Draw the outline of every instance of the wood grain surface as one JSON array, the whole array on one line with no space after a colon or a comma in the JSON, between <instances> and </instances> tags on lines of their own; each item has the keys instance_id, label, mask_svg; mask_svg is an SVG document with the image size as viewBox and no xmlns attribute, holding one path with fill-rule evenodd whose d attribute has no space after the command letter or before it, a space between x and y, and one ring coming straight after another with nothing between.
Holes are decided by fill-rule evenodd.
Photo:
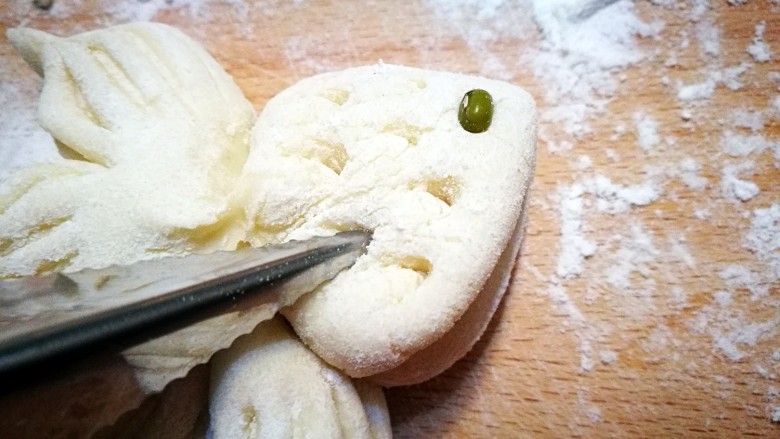
<instances>
[{"instance_id":1,"label":"wood grain surface","mask_svg":"<svg viewBox=\"0 0 780 439\"><path fill-rule=\"evenodd\" d=\"M770 151L735 160L722 152L721 139L735 109L763 110L764 129L758 134L778 142L778 114L769 108L779 89L769 73L780 68L775 60L757 64L747 52L758 22L766 21L764 40L780 57L780 8L767 0L752 0L737 6L713 0L699 23L687 18L694 2L636 2L638 16L665 24L657 38L637 38L638 49L648 55L643 62L613 73L620 81L604 112L590 119L591 133L578 138L567 135L564 125L543 121L526 239L509 291L483 338L465 358L444 374L420 385L386 391L396 438L453 437L780 437L780 425L770 419L780 400L780 342L780 286L763 262L743 246L754 210L780 202L780 172ZM527 1L502 2L499 15L485 20L478 15L485 2L451 1L230 1L116 2L55 0L49 12L33 8L31 1L13 0L0 3L0 31L22 24L64 35L139 18L174 24L204 45L235 79L259 111L270 97L299 79L323 71L383 61L421 67L495 76L521 85L535 95L542 111L550 107L544 97L549 80L533 71L531 58L541 39ZM584 194L583 236L597 246L580 275L562 280L555 272L562 249L559 194L574 183L600 174L624 186L652 181L661 193L652 203L615 214L597 212L592 194ZM750 62L737 91L718 84L711 98L689 105L691 121L681 118L683 106L676 97L676 84L703 81L710 71L731 67ZM4 36L0 41L0 57L7 67L0 88L14 85L33 108L40 81L14 53ZM753 173L741 174L761 188L758 195L745 203L725 198L720 185L724 165L749 160L754 162ZM729 285L721 274L732 263L752 270L768 293L757 300L745 287ZM650 152L638 147L634 119L638 112L656 119L662 142ZM701 190L690 189L672 171L685 157L697 160L708 186ZM695 39L702 20L720 29L720 54L703 55ZM628 287L618 289L608 276L629 261ZM639 260L630 260L631 248L646 236L652 241ZM573 149L561 152L552 147L562 141L572 142ZM730 341L740 354L728 350Z\"/></svg>"}]
</instances>

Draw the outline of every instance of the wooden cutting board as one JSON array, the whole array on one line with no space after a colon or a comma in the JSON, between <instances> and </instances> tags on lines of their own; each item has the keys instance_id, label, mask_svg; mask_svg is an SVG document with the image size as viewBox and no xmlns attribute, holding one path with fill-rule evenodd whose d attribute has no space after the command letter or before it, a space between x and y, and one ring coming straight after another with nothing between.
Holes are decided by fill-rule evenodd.
<instances>
[{"instance_id":1,"label":"wooden cutting board","mask_svg":"<svg viewBox=\"0 0 780 439\"><path fill-rule=\"evenodd\" d=\"M780 284L771 281L760 284L767 294L752 301L748 290L728 285L721 273L731 263L765 276L768 267L742 245L755 211L780 201L780 173L770 152L747 157L755 163L751 179L761 191L747 202L725 200L720 185L723 167L735 160L722 153L720 142L732 111L741 108L764 111L762 136L778 142L778 114L766 109L779 90L769 74L779 67L775 60L755 64L746 50L760 21L766 21L765 42L780 54L780 8L758 0L737 7L717 0L701 19L721 30L720 55L709 58L700 53L695 40L702 26L685 18L691 7L684 1L666 9L641 1L636 9L646 21L662 20L666 25L659 38L641 40L638 47L649 56L644 62L616 73L622 79L604 113L590 120L591 133L578 139L567 136L563 125L543 122L535 183L531 194L527 237L509 290L485 335L468 356L437 378L417 386L389 389L387 395L396 437L780 437L780 425L770 419L780 401L780 341L777 325L780 316ZM416 1L412 2L273 0L243 3L232 1L113 2L56 0L49 11L37 10L28 0L13 0L0 3L1 30L22 24L65 35L110 24L148 18L175 25L202 43L228 70L258 110L278 91L302 78L318 72L380 61L500 77L524 86L537 97L541 110L550 106L543 98L548 79L535 76L528 56L541 39L527 2ZM594 196L585 193L582 236L597 247L594 255L584 260L581 275L563 281L554 275L563 248L559 193L575 183L601 174L625 186L655 178L661 193L653 202L616 215L596 212ZM694 104L690 121L683 120L682 107L675 95L675 84L706 80L706 66L731 67L750 62L738 91L718 84L712 98ZM2 87L21 85L29 92L40 84L2 38L0 56L14 74L2 78ZM638 111L656 119L663 146L653 155L639 148L633 120ZM694 191L667 171L686 157L697 159L708 186ZM615 287L609 276L625 268L629 268L626 288ZM478 16L496 4L501 15ZM563 141L573 142L572 150L555 149ZM33 107L35 92L23 94Z\"/></svg>"}]
</instances>

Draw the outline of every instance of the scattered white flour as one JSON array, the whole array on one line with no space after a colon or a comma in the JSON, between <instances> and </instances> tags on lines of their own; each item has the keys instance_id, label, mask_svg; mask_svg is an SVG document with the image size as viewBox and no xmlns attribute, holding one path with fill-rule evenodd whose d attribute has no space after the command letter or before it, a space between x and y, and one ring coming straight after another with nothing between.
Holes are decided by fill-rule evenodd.
<instances>
[{"instance_id":1,"label":"scattered white flour","mask_svg":"<svg viewBox=\"0 0 780 439\"><path fill-rule=\"evenodd\" d=\"M768 266L768 270L755 271L745 266L735 264L725 265L719 274L729 291L716 292L714 305L704 307L696 313L696 318L691 322L691 326L696 332L709 335L713 341L713 346L733 361L740 361L751 355L744 347L752 347L762 340L769 340L776 336L780 323L780 314L765 321L755 320L731 302L743 290L749 291L751 302L763 301L771 296L770 286L780 280L780 211L780 205L774 204L768 208L754 209L749 231L745 236L743 245ZM771 355L776 361L780 361L780 350Z\"/></svg>"},{"instance_id":2,"label":"scattered white flour","mask_svg":"<svg viewBox=\"0 0 780 439\"><path fill-rule=\"evenodd\" d=\"M778 96L773 97L771 103L772 108L776 114L780 115L780 95L776 95Z\"/></svg>"},{"instance_id":3,"label":"scattered white flour","mask_svg":"<svg viewBox=\"0 0 780 439\"><path fill-rule=\"evenodd\" d=\"M770 281L777 281L780 277L780 204L773 204L767 208L760 208L753 211L750 228L744 240L744 246L769 266L772 277Z\"/></svg>"},{"instance_id":4,"label":"scattered white flour","mask_svg":"<svg viewBox=\"0 0 780 439\"><path fill-rule=\"evenodd\" d=\"M587 155L580 155L574 164L574 168L580 171L583 171L591 168L593 165L592 159Z\"/></svg>"},{"instance_id":5,"label":"scattered white flour","mask_svg":"<svg viewBox=\"0 0 780 439\"><path fill-rule=\"evenodd\" d=\"M764 126L764 116L762 111L751 111L743 109L738 109L731 112L729 119L734 127L751 129L749 130L756 132L763 130Z\"/></svg>"},{"instance_id":6,"label":"scattered white flour","mask_svg":"<svg viewBox=\"0 0 780 439\"><path fill-rule=\"evenodd\" d=\"M769 289L763 278L743 265L730 264L725 266L719 273L720 278L724 281L731 291L735 291L738 289L747 289L751 294L750 299L754 301L767 297L769 293Z\"/></svg>"},{"instance_id":7,"label":"scattered white flour","mask_svg":"<svg viewBox=\"0 0 780 439\"><path fill-rule=\"evenodd\" d=\"M571 142L565 141L556 142L549 140L546 143L548 151L552 154L563 154L568 152L572 150L574 146Z\"/></svg>"},{"instance_id":8,"label":"scattered white flour","mask_svg":"<svg viewBox=\"0 0 780 439\"><path fill-rule=\"evenodd\" d=\"M590 396L590 390L584 387L578 387L577 390L578 410L587 419L590 424L595 424L603 421L603 414L601 409L594 404Z\"/></svg>"},{"instance_id":9,"label":"scattered white flour","mask_svg":"<svg viewBox=\"0 0 780 439\"><path fill-rule=\"evenodd\" d=\"M751 173L756 165L750 161L738 163L739 164L728 163L723 166L721 181L721 188L724 195L729 199L743 201L747 201L755 197L759 192L758 186L753 182L739 178L740 174Z\"/></svg>"},{"instance_id":10,"label":"scattered white flour","mask_svg":"<svg viewBox=\"0 0 780 439\"><path fill-rule=\"evenodd\" d=\"M766 62L770 60L771 54L768 44L764 42L763 38L766 27L766 23L763 21L756 25L755 32L752 43L748 46L747 51L753 58L757 62Z\"/></svg>"},{"instance_id":11,"label":"scattered white flour","mask_svg":"<svg viewBox=\"0 0 780 439\"><path fill-rule=\"evenodd\" d=\"M680 287L673 287L671 290L671 298L674 304L679 307L685 306L688 300L688 295L684 289Z\"/></svg>"},{"instance_id":12,"label":"scattered white flour","mask_svg":"<svg viewBox=\"0 0 780 439\"><path fill-rule=\"evenodd\" d=\"M709 67L703 80L697 82L685 84L678 80L676 87L677 93L677 98L680 102L687 103L699 101L704 101L710 99L714 94L718 85L721 84L734 91L742 89L744 85L740 77L754 66L749 63L742 63L738 65L720 70L713 66Z\"/></svg>"},{"instance_id":13,"label":"scattered white flour","mask_svg":"<svg viewBox=\"0 0 780 439\"><path fill-rule=\"evenodd\" d=\"M724 69L721 74L721 79L724 85L731 90L735 91L742 89L744 84L741 81L741 75L754 66L749 63L741 63L740 65Z\"/></svg>"},{"instance_id":14,"label":"scattered white flour","mask_svg":"<svg viewBox=\"0 0 780 439\"><path fill-rule=\"evenodd\" d=\"M64 28L68 29L70 34L91 29L97 26L104 27L123 23L145 21L154 21L167 14L175 14L189 21L200 23L211 21L217 17L233 25L232 29L243 35L253 35L258 16L274 19L288 14L298 8L304 6L306 0L266 0L254 2L243 0L122 0L99 2L92 0L55 0L52 7L45 12L33 7L33 1L17 1L16 10L13 18L26 17L19 25L25 25L29 17L44 17L68 23ZM193 26L186 32L202 41L207 41L213 37L208 26ZM90 15L94 9L99 7L101 15L96 17L93 24L86 24L88 20L77 20L73 19Z\"/></svg>"},{"instance_id":15,"label":"scattered white flour","mask_svg":"<svg viewBox=\"0 0 780 439\"><path fill-rule=\"evenodd\" d=\"M561 219L561 246L557 264L556 275L563 279L573 278L581 274L584 269L584 260L595 253L596 247L594 243L584 238L586 231L583 224L584 198L587 194L596 198L596 207L598 211L613 214L624 213L632 206L644 206L657 199L659 195L658 190L651 184L628 186L613 183L610 179L602 175L592 176L572 185L559 188L558 192L559 212Z\"/></svg>"},{"instance_id":16,"label":"scattered white flour","mask_svg":"<svg viewBox=\"0 0 780 439\"><path fill-rule=\"evenodd\" d=\"M607 351L600 351L599 354L599 358L602 364L611 364L616 362L618 357L618 356L617 352L609 350L605 350Z\"/></svg>"},{"instance_id":17,"label":"scattered white flour","mask_svg":"<svg viewBox=\"0 0 780 439\"><path fill-rule=\"evenodd\" d=\"M584 260L594 254L596 250L595 244L584 237L586 232L583 225L583 196L585 192L582 185L572 185L574 186L559 188L558 192L560 207L561 234L560 247L556 271L557 276L563 279L567 279L580 275L584 269Z\"/></svg>"},{"instance_id":18,"label":"scattered white flour","mask_svg":"<svg viewBox=\"0 0 780 439\"><path fill-rule=\"evenodd\" d=\"M643 359L648 362L658 363L662 361L675 360L676 353L670 356L667 352L675 352L679 343L674 337L671 330L667 325L661 323L655 325L651 333L640 342L641 349L648 355Z\"/></svg>"},{"instance_id":19,"label":"scattered white flour","mask_svg":"<svg viewBox=\"0 0 780 439\"><path fill-rule=\"evenodd\" d=\"M662 23L645 23L638 18L632 1L598 0L533 0L534 18L538 24L544 37L536 51L532 51L524 58L531 63L536 77L545 84L545 98L550 108L542 108L542 120L550 123L561 124L567 133L580 136L589 132L588 119L605 111L607 103L616 90L619 83L614 71L642 61L646 56L637 47L636 36L657 37L663 27Z\"/></svg>"},{"instance_id":20,"label":"scattered white flour","mask_svg":"<svg viewBox=\"0 0 780 439\"><path fill-rule=\"evenodd\" d=\"M709 75L711 76L701 82L686 85L678 84L677 91L677 99L683 102L689 102L710 99L714 93L717 82L716 75Z\"/></svg>"},{"instance_id":21,"label":"scattered white flour","mask_svg":"<svg viewBox=\"0 0 780 439\"><path fill-rule=\"evenodd\" d=\"M694 211L694 215L697 219L702 220L706 220L712 217L712 213L710 209L697 209Z\"/></svg>"},{"instance_id":22,"label":"scattered white flour","mask_svg":"<svg viewBox=\"0 0 780 439\"><path fill-rule=\"evenodd\" d=\"M616 184L596 166L594 174L558 188L558 202L561 225L560 250L549 294L569 318L567 322L581 329L577 336L581 371L591 371L596 363L609 364L616 359L597 349L601 332L577 304L582 298L566 288L587 270L597 270L611 294L639 289L633 295L641 299L643 292L662 293L652 284L658 265L679 262L677 270L696 270L696 260L683 235L666 237L668 242L660 242L631 215L620 221L626 225L633 221L628 230L605 243L591 239L590 232L599 213L615 215L628 213L632 208L644 206L661 197L662 184L645 184L630 188ZM695 318L687 321L699 332L711 337L713 349L722 353L727 360L741 361L750 356L750 348L776 335L778 320L751 320L751 315L741 311L741 301L748 296L754 302L765 300L770 296L766 275L746 266L733 264L722 267L719 272L724 288L713 292L713 303L698 310ZM542 106L544 122L567 125L563 131L576 137L588 133L587 120L599 114L614 91L605 85L619 78L621 69L632 63L628 62L604 75L589 74L590 69L599 62L582 61L576 52L569 58L565 50L561 50L558 58L532 59L538 76L550 90L545 97L550 110ZM677 84L675 97L684 104L705 101L720 93L718 86L723 85L725 91L745 88L742 76L754 66L749 63L723 68L719 58L722 54L720 30L704 18L710 5L703 0L690 2L690 18L698 23L695 34L703 57L714 60L700 82ZM679 158L673 165L666 164L666 176L679 178L689 189L704 191L709 181L702 173L703 168L722 170L721 189L726 197L743 201L753 199L759 192L758 186L749 179L756 167L753 162L725 163L718 156ZM777 150L775 142L759 134L764 128L768 114L761 110L736 109L728 118L720 142L722 151L733 157L757 156L766 150ZM665 129L643 109L634 109L633 121L639 147L648 152L662 143L659 131ZM678 354L668 352L678 345L671 331L654 332L654 344L665 356L657 361L676 361ZM669 303L681 309L690 307L688 291L680 286L671 286L668 291ZM707 204L692 209L696 218L707 220L720 217L720 206ZM570 142L549 139L550 151L566 155L577 149ZM626 130L622 122L618 122L610 141L622 141ZM555 54L554 45L564 41L567 30L562 30L560 35L548 42L547 51ZM576 170L590 169L580 155L568 163ZM686 122L695 119L691 108L682 108L681 118ZM587 303L599 299L599 293L592 299L593 284L585 286ZM618 163L621 159L614 150L604 148L606 157ZM679 2L664 2L659 0L652 3L671 8L679 7ZM666 278L674 285L675 274L665 273ZM780 116L780 97L776 97L776 113ZM566 73L554 74L555 69L566 69ZM566 78L581 74L586 79ZM652 306L658 299L650 299L646 304ZM677 65L677 58L672 56L672 64Z\"/></svg>"},{"instance_id":23,"label":"scattered white flour","mask_svg":"<svg viewBox=\"0 0 780 439\"><path fill-rule=\"evenodd\" d=\"M309 74L322 73L335 70L338 70L338 64L324 59L316 55L322 50L322 42L320 36L304 34L287 37L284 43L284 56L288 63L292 65L301 76L305 76ZM344 34L338 35L334 32L330 37L334 39L340 39L346 38Z\"/></svg>"},{"instance_id":24,"label":"scattered white flour","mask_svg":"<svg viewBox=\"0 0 780 439\"><path fill-rule=\"evenodd\" d=\"M713 305L706 306L696 313L696 318L690 322L693 330L698 333L709 335L712 339L713 347L720 351L729 359L733 361L739 361L750 355L744 351L744 347L754 347L761 340L771 339L777 332L780 321L780 317L766 321L753 322L741 311L727 304L723 306L716 301Z\"/></svg>"},{"instance_id":25,"label":"scattered white flour","mask_svg":"<svg viewBox=\"0 0 780 439\"><path fill-rule=\"evenodd\" d=\"M100 3L100 8L104 12L101 26L105 26L129 22L146 21L153 21L161 12L172 10L185 14L190 18L204 18L210 16L212 6L223 4L229 4L234 10L236 17L248 16L249 6L241 0L139 0L135 1L116 1ZM44 14L59 19L69 19L81 15L95 7L90 0L54 0L52 7ZM31 10L35 10L30 0L25 6Z\"/></svg>"},{"instance_id":26,"label":"scattered white flour","mask_svg":"<svg viewBox=\"0 0 780 439\"><path fill-rule=\"evenodd\" d=\"M59 158L51 136L38 125L35 105L41 81L33 71L25 66L22 61L15 62L6 62L0 63L0 83L2 87L0 94L0 106L3 110L3 117L0 117L0 165L0 181L5 181L14 172L35 163L48 162Z\"/></svg>"},{"instance_id":27,"label":"scattered white flour","mask_svg":"<svg viewBox=\"0 0 780 439\"><path fill-rule=\"evenodd\" d=\"M500 38L522 41L535 32L533 22L527 11L530 7L529 0L524 0L522 6L507 0L424 0L425 4L432 10L440 26L454 31L467 45L470 51L481 60L477 64L482 74L499 79L510 80L513 76L514 70L490 49L491 44ZM423 53L430 50L430 41L421 41L417 43L423 48ZM397 27L397 23L390 23L390 26ZM519 47L527 46L521 43Z\"/></svg>"},{"instance_id":28,"label":"scattered white flour","mask_svg":"<svg viewBox=\"0 0 780 439\"><path fill-rule=\"evenodd\" d=\"M614 141L619 139L625 134L627 130L625 125L621 123L622 124L617 124L613 129L613 134L610 139Z\"/></svg>"},{"instance_id":29,"label":"scattered white flour","mask_svg":"<svg viewBox=\"0 0 780 439\"><path fill-rule=\"evenodd\" d=\"M627 212L631 206L645 206L658 199L660 195L659 190L656 185L650 182L642 184L624 186L619 184L614 183L606 176L600 174L593 177L584 179L582 183L584 190L588 193L593 194L596 198L596 206L598 211L614 214Z\"/></svg>"},{"instance_id":30,"label":"scattered white flour","mask_svg":"<svg viewBox=\"0 0 780 439\"><path fill-rule=\"evenodd\" d=\"M756 365L756 373L757 373L763 378L768 379L772 379L775 375L771 373L764 367L760 365Z\"/></svg>"},{"instance_id":31,"label":"scattered white flour","mask_svg":"<svg viewBox=\"0 0 780 439\"><path fill-rule=\"evenodd\" d=\"M773 405L780 402L780 390L774 387L770 387L767 393L767 399L770 403L767 407L767 411L769 415L770 421L776 423L780 423L780 405Z\"/></svg>"},{"instance_id":32,"label":"scattered white flour","mask_svg":"<svg viewBox=\"0 0 780 439\"><path fill-rule=\"evenodd\" d=\"M716 303L723 307L731 306L733 298L732 294L728 291L716 291L713 295Z\"/></svg>"},{"instance_id":33,"label":"scattered white flour","mask_svg":"<svg viewBox=\"0 0 780 439\"><path fill-rule=\"evenodd\" d=\"M642 112L638 112L634 114L633 118L638 138L638 143L641 149L647 152L659 144L660 140L658 132L658 122L652 117Z\"/></svg>"},{"instance_id":34,"label":"scattered white flour","mask_svg":"<svg viewBox=\"0 0 780 439\"><path fill-rule=\"evenodd\" d=\"M721 52L720 47L721 32L719 28L709 21L702 21L696 24L696 35L702 55L713 57L720 55Z\"/></svg>"},{"instance_id":35,"label":"scattered white flour","mask_svg":"<svg viewBox=\"0 0 780 439\"><path fill-rule=\"evenodd\" d=\"M553 303L567 318L567 325L571 326L573 330L573 335L577 341L577 347L580 358L580 369L585 372L592 370L595 364L593 359L594 351L592 344L600 338L595 327L589 325L584 316L565 288L557 277L547 278L541 273L537 267L529 264L525 259L521 258L520 264L539 281L549 285L544 291Z\"/></svg>"},{"instance_id":36,"label":"scattered white flour","mask_svg":"<svg viewBox=\"0 0 780 439\"><path fill-rule=\"evenodd\" d=\"M655 260L660 252L654 247L651 235L638 223L633 223L630 228L630 235L619 240L620 246L612 255L612 263L606 274L606 282L617 292L629 290L632 285L631 278L632 274L637 273L646 281L652 281L650 268L649 264Z\"/></svg>"},{"instance_id":37,"label":"scattered white flour","mask_svg":"<svg viewBox=\"0 0 780 439\"><path fill-rule=\"evenodd\" d=\"M596 212L608 215L625 214L630 208L648 205L659 197L658 189L651 183L629 186L613 183L607 176L597 175L584 178L570 185L559 187L557 199L561 221L561 231L560 246L555 273L549 280L548 294L568 317L570 322L579 328L576 335L580 357L580 369L586 372L592 370L599 358L602 363L610 362L610 354L596 356L594 346L602 337L604 330L590 324L569 295L565 284L581 275L585 268L585 261L595 255L600 246L609 247L609 242L598 244L585 238L588 231L584 218ZM610 278L606 281L627 290L633 289L632 272L643 276L649 275L649 264L658 254L652 244L652 237L637 224L630 228L626 237L617 239L620 249L613 254L608 253L606 257L608 268L604 275ZM640 312L648 312L652 307L645 306L634 309Z\"/></svg>"},{"instance_id":38,"label":"scattered white flour","mask_svg":"<svg viewBox=\"0 0 780 439\"><path fill-rule=\"evenodd\" d=\"M759 154L765 150L776 148L776 142L769 142L763 135L745 135L736 133L731 130L725 130L721 138L721 147L724 152L733 157L744 157L753 154Z\"/></svg>"},{"instance_id":39,"label":"scattered white flour","mask_svg":"<svg viewBox=\"0 0 780 439\"><path fill-rule=\"evenodd\" d=\"M563 286L553 283L547 290L548 295L565 314L568 318L569 322L574 328L575 336L578 342L578 349L580 356L579 366L582 371L591 371L595 365L593 344L597 338L594 333L596 329L588 323L580 310L568 294L566 290Z\"/></svg>"},{"instance_id":40,"label":"scattered white flour","mask_svg":"<svg viewBox=\"0 0 780 439\"><path fill-rule=\"evenodd\" d=\"M688 188L695 190L702 190L706 188L708 182L706 178L699 175L701 169L701 165L694 158L688 157L680 161L679 170L679 177Z\"/></svg>"},{"instance_id":41,"label":"scattered white flour","mask_svg":"<svg viewBox=\"0 0 780 439\"><path fill-rule=\"evenodd\" d=\"M692 269L696 268L696 261L687 245L687 239L683 236L668 236L669 248L669 252L673 257L674 260L684 263L687 268Z\"/></svg>"}]
</instances>

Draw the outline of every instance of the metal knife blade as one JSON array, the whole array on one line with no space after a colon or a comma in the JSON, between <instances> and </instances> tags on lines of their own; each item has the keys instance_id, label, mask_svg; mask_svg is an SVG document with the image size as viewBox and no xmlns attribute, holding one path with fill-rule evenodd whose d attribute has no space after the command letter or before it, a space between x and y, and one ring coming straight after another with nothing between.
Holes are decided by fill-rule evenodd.
<instances>
[{"instance_id":1,"label":"metal knife blade","mask_svg":"<svg viewBox=\"0 0 780 439\"><path fill-rule=\"evenodd\" d=\"M0 281L0 375L50 358L84 349L94 349L104 342L116 343L118 339L140 342L223 312L239 308L264 286L283 280L287 300L291 302L351 265L363 253L371 238L367 232L354 231L339 233L333 236L212 254L171 257L122 266L64 274L60 273Z\"/></svg>"}]
</instances>

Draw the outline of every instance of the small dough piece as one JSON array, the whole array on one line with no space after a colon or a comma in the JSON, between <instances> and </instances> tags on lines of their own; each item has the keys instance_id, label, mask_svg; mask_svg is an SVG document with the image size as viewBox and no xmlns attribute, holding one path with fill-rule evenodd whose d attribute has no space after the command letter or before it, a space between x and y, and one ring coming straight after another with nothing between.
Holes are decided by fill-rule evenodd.
<instances>
[{"instance_id":1,"label":"small dough piece","mask_svg":"<svg viewBox=\"0 0 780 439\"><path fill-rule=\"evenodd\" d=\"M371 229L374 236L367 253L350 269L283 312L303 341L321 357L353 377L370 377L386 386L420 382L444 370L469 350L485 328L506 287L509 273L515 260L522 231L523 203L533 176L537 125L535 105L530 95L515 85L478 77L381 64L319 75L301 81L272 98L254 125L251 149L242 182L246 195L246 216L253 226L248 239L255 244L324 235L348 229ZM478 87L491 93L495 106L492 124L485 133L472 134L460 127L457 110L465 93ZM427 355L423 352L457 328L458 337L445 342L447 355ZM414 355L418 360L407 375L398 372Z\"/></svg>"},{"instance_id":2,"label":"small dough piece","mask_svg":"<svg viewBox=\"0 0 780 439\"><path fill-rule=\"evenodd\" d=\"M178 30L156 23L139 23L113 27L62 38L32 29L22 28L8 30L8 38L27 61L44 79L38 110L40 124L54 137L65 160L28 170L0 190L0 278L52 271L73 271L197 251L204 252L235 244L243 231L223 230L213 224L223 225L232 208L226 200L236 184L247 155L250 130L255 111L228 74L209 54Z\"/></svg>"},{"instance_id":3,"label":"small dough piece","mask_svg":"<svg viewBox=\"0 0 780 439\"><path fill-rule=\"evenodd\" d=\"M208 437L215 439L228 438L254 439L259 438L391 438L389 417L382 389L369 383L353 383L349 378L326 364L304 346L281 318L262 322L253 333L239 338L231 348L216 355L212 364L212 389L210 401L210 424Z\"/></svg>"}]
</instances>

